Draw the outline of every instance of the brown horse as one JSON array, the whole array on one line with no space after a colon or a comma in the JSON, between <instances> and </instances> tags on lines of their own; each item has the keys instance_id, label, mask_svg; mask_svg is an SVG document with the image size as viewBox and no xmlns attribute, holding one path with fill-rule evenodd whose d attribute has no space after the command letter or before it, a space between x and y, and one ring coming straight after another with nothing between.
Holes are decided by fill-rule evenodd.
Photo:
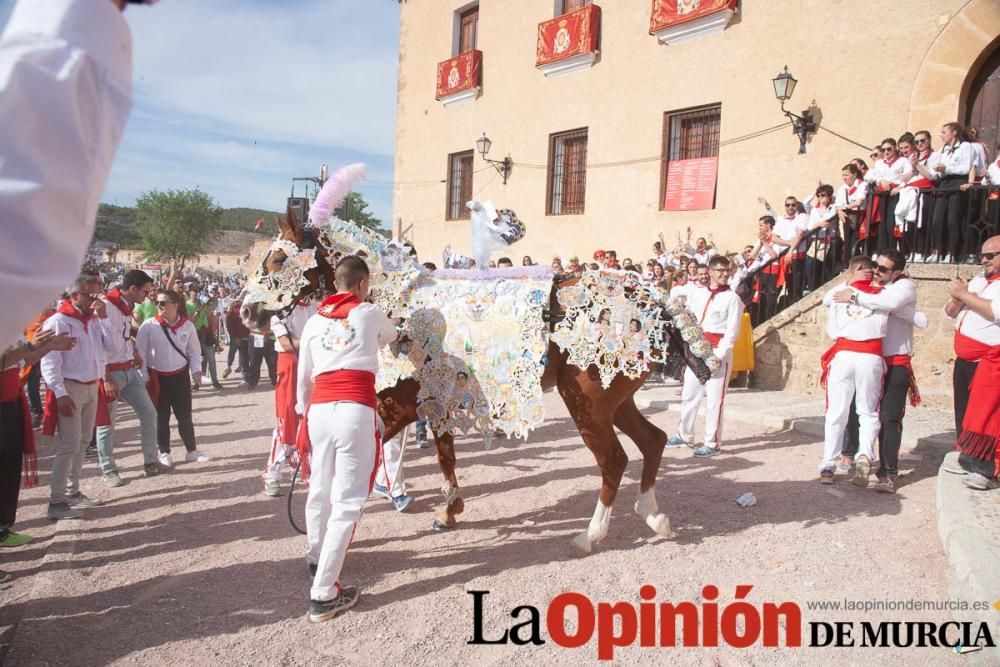
<instances>
[{"instance_id":1,"label":"brown horse","mask_svg":"<svg viewBox=\"0 0 1000 667\"><path fill-rule=\"evenodd\" d=\"M659 510L655 495L655 484L667 435L641 414L634 401L635 392L642 386L647 374L634 380L622 375L616 376L608 388L603 387L595 366L582 369L567 363L568 354L549 341L548 362L541 380L543 390L557 388L588 449L592 452L601 471L602 480L595 511L587 529L573 539L574 544L585 553L590 553L593 543L601 541L607 534L611 512L628 459L615 430L619 429L633 440L643 456L640 491L633 508L657 535L670 536L669 519ZM417 419L419 381L410 377L379 393L379 412L385 424L383 439L388 440ZM442 490L446 499L434 521L434 529L447 529L456 526L456 517L465 509L455 472L456 460L453 434L434 432L438 463L445 480ZM317 270L300 296L318 288L321 277L329 292L335 291L332 268L325 251L310 240L309 230L303 230L290 210L287 217L278 221L282 239L292 241L300 247L316 246ZM244 305L244 318L251 327L270 321L271 311ZM282 250L275 250L262 261L262 268L265 273L280 271L285 258ZM555 282L550 299L550 311L558 318L557 288L574 284L576 277ZM689 355L685 355L689 365L698 362ZM671 330L671 339L679 342L679 336ZM702 376L707 368L695 368Z\"/></svg>"}]
</instances>

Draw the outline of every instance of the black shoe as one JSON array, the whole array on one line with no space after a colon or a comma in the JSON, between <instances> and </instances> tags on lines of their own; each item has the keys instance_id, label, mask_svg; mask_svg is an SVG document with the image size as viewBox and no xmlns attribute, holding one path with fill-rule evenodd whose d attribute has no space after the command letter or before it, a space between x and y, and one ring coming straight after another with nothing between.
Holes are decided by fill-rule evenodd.
<instances>
[{"instance_id":1,"label":"black shoe","mask_svg":"<svg viewBox=\"0 0 1000 667\"><path fill-rule=\"evenodd\" d=\"M32 425L34 429L40 428L42 426L43 416L42 414L36 414L33 414L32 421Z\"/></svg>"},{"instance_id":2,"label":"black shoe","mask_svg":"<svg viewBox=\"0 0 1000 667\"><path fill-rule=\"evenodd\" d=\"M98 455L98 451L96 446L88 446L85 451L85 458L96 458Z\"/></svg>"},{"instance_id":3,"label":"black shoe","mask_svg":"<svg viewBox=\"0 0 1000 667\"><path fill-rule=\"evenodd\" d=\"M217 382L212 384L212 387L218 390L220 390L224 388L222 384Z\"/></svg>"},{"instance_id":4,"label":"black shoe","mask_svg":"<svg viewBox=\"0 0 1000 667\"><path fill-rule=\"evenodd\" d=\"M199 384L195 383L193 384L192 385L192 391L199 391L200 387Z\"/></svg>"},{"instance_id":5,"label":"black shoe","mask_svg":"<svg viewBox=\"0 0 1000 667\"><path fill-rule=\"evenodd\" d=\"M0 583L5 583L13 579L14 575L6 571L0 570Z\"/></svg>"},{"instance_id":6,"label":"black shoe","mask_svg":"<svg viewBox=\"0 0 1000 667\"><path fill-rule=\"evenodd\" d=\"M354 606L358 602L359 596L359 591L356 587L350 586L342 588L340 594L332 600L328 601L322 601L310 600L308 620L313 623L318 623L331 619L339 613L347 610Z\"/></svg>"},{"instance_id":7,"label":"black shoe","mask_svg":"<svg viewBox=\"0 0 1000 667\"><path fill-rule=\"evenodd\" d=\"M318 563L307 563L309 572L311 578L314 578L317 572L318 568Z\"/></svg>"}]
</instances>

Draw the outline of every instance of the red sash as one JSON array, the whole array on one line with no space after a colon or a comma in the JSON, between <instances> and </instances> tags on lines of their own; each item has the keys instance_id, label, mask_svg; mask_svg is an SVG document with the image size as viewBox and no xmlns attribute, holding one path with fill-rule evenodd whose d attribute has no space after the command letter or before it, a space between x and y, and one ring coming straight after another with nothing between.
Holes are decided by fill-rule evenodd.
<instances>
[{"instance_id":1,"label":"red sash","mask_svg":"<svg viewBox=\"0 0 1000 667\"><path fill-rule=\"evenodd\" d=\"M887 366L898 366L905 367L908 372L908 396L911 406L916 407L921 404L921 399L914 372L911 361L911 355L904 354L888 356L884 358Z\"/></svg>"},{"instance_id":2,"label":"red sash","mask_svg":"<svg viewBox=\"0 0 1000 667\"><path fill-rule=\"evenodd\" d=\"M29 406L19 378L19 370L16 366L5 370L0 373L0 402L5 403L13 401L19 401L23 424L22 425L23 438L21 442L23 487L30 488L38 484L37 453L33 427L31 422ZM0 437L8 437L6 433L0 433Z\"/></svg>"},{"instance_id":3,"label":"red sash","mask_svg":"<svg viewBox=\"0 0 1000 667\"><path fill-rule=\"evenodd\" d=\"M918 180L907 183L908 187L914 187L920 189L926 189L933 188L934 184L929 179L923 178L918 179Z\"/></svg>"},{"instance_id":4,"label":"red sash","mask_svg":"<svg viewBox=\"0 0 1000 667\"><path fill-rule=\"evenodd\" d=\"M146 389L155 408L158 404L160 388L159 376L173 376L188 372L188 366L185 366L180 369L170 372L159 371L152 368L148 368L148 373L149 377Z\"/></svg>"},{"instance_id":5,"label":"red sash","mask_svg":"<svg viewBox=\"0 0 1000 667\"><path fill-rule=\"evenodd\" d=\"M717 347L723 337L723 334L714 333L710 332L703 332L705 339L709 341L712 345L713 349Z\"/></svg>"},{"instance_id":6,"label":"red sash","mask_svg":"<svg viewBox=\"0 0 1000 667\"><path fill-rule=\"evenodd\" d=\"M962 424L962 431L955 445L964 455L988 464L992 464L993 477L1000 475L1000 346L990 346L956 332L956 353L961 348L965 356L960 355L964 360L980 359L969 389L969 402Z\"/></svg>"},{"instance_id":7,"label":"red sash","mask_svg":"<svg viewBox=\"0 0 1000 667\"><path fill-rule=\"evenodd\" d=\"M848 351L872 354L881 357L882 355L882 339L872 339L861 341L856 341L843 338L838 338L834 343L821 357L821 385L826 389L829 370L831 363L838 351Z\"/></svg>"},{"instance_id":8,"label":"red sash","mask_svg":"<svg viewBox=\"0 0 1000 667\"><path fill-rule=\"evenodd\" d=\"M55 435L58 427L58 407L57 398L52 390L48 389L45 395L41 434L51 437ZM110 415L108 407L108 400L103 379L99 379L98 384L98 401L94 427L106 426L110 425ZM79 384L94 384L91 382Z\"/></svg>"}]
</instances>

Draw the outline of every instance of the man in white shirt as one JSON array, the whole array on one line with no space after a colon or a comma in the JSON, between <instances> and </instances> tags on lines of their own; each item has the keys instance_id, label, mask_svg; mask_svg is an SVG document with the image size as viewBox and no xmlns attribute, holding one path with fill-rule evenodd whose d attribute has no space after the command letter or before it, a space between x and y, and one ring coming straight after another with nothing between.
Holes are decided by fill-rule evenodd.
<instances>
[{"instance_id":1,"label":"man in white shirt","mask_svg":"<svg viewBox=\"0 0 1000 667\"><path fill-rule=\"evenodd\" d=\"M725 391L731 375L732 351L739 334L744 303L728 286L730 265L728 258L716 255L709 262L710 279L707 287L693 291L687 302L687 308L698 321L721 364L703 386L690 368L685 370L683 382L681 416L677 434L668 438L667 447L693 446L697 413L702 398L706 398L705 437L704 444L693 451L695 456L701 458L713 456L720 451L722 438L722 426Z\"/></svg>"},{"instance_id":2,"label":"man in white shirt","mask_svg":"<svg viewBox=\"0 0 1000 667\"><path fill-rule=\"evenodd\" d=\"M125 0L19 0L0 39L0 129L0 237L17 241L0 247L0 284L19 297L9 302L0 324L0 347L8 346L31 319L74 277L93 232L99 202L131 105L132 48L129 28L121 13Z\"/></svg>"},{"instance_id":3,"label":"man in white shirt","mask_svg":"<svg viewBox=\"0 0 1000 667\"><path fill-rule=\"evenodd\" d=\"M964 483L972 489L983 490L998 488L997 478L1000 473L1000 236L992 236L982 245L981 260L984 272L967 284L957 277L949 285L950 298L945 307L946 316L957 319L955 339L954 398L958 439L955 447L961 450L959 461L962 471L971 473Z\"/></svg>"},{"instance_id":4,"label":"man in white shirt","mask_svg":"<svg viewBox=\"0 0 1000 667\"><path fill-rule=\"evenodd\" d=\"M883 493L895 493L898 470L898 457L907 398L913 406L919 405L920 399L912 364L914 322L916 318L916 284L904 274L905 256L898 251L890 250L879 255L875 263L874 283L882 286L881 291L872 294L845 289L835 292L832 299L834 303L851 304L852 297L860 306L888 314L886 334L882 341L882 354L886 367L878 413L880 422L880 429L878 437L880 467L876 474L876 491ZM857 421L850 419L848 428L856 433ZM926 317L921 315L920 320L926 326Z\"/></svg>"},{"instance_id":5,"label":"man in white shirt","mask_svg":"<svg viewBox=\"0 0 1000 667\"><path fill-rule=\"evenodd\" d=\"M767 214L775 220L774 232L781 239L788 242L792 248L788 256L791 282L789 293L793 302L801 297L805 284L805 268L809 242L805 237L809 227L809 219L797 198L790 196L785 198L783 215L774 210L763 197L758 197L758 201L767 209Z\"/></svg>"},{"instance_id":6,"label":"man in white shirt","mask_svg":"<svg viewBox=\"0 0 1000 667\"><path fill-rule=\"evenodd\" d=\"M754 314L754 325L764 321L776 313L782 264L778 258L781 252L797 242L798 232L786 239L775 232L775 219L769 214L758 219L758 240L749 256L751 263L747 273L752 273L759 268L758 276L760 281L759 296L759 305Z\"/></svg>"},{"instance_id":7,"label":"man in white shirt","mask_svg":"<svg viewBox=\"0 0 1000 667\"><path fill-rule=\"evenodd\" d=\"M939 193L934 207L932 223L933 250L939 251L942 259L946 252L954 263L963 260L963 221L966 202L965 195L961 195L961 186L970 181L970 174L974 179L973 152L969 143L960 140L964 130L960 124L953 122L942 125L941 136L944 145L940 153L940 159L933 169L940 175L937 186Z\"/></svg>"},{"instance_id":8,"label":"man in white shirt","mask_svg":"<svg viewBox=\"0 0 1000 667\"><path fill-rule=\"evenodd\" d=\"M843 448L843 441L852 399L854 399L859 420L859 451L855 458L855 475L851 482L858 486L867 487L874 450L880 427L878 412L885 367L882 355L882 342L887 330L887 315L859 305L858 300L862 293L877 294L881 288L872 285L874 263L869 257L859 256L852 259L848 268L850 295L847 303L835 302L833 297L840 290L830 290L822 301L828 308L827 335L836 342L821 356L821 382L826 390L827 406L823 455L820 465L820 481L832 485L838 461Z\"/></svg>"},{"instance_id":9,"label":"man in white shirt","mask_svg":"<svg viewBox=\"0 0 1000 667\"><path fill-rule=\"evenodd\" d=\"M107 316L105 305L97 296L101 288L100 281L95 276L83 275L75 281L69 298L61 303L56 313L45 321L41 330L52 331L57 335L71 335L77 342L71 350L47 354L40 362L41 373L47 385L45 435L52 435L57 421L58 435L50 482L50 501L47 513L52 520L79 518L79 509L94 507L100 504L80 492L80 479L85 449L91 440L98 409L98 381L105 377L106 356L104 332L99 320Z\"/></svg>"},{"instance_id":10,"label":"man in white shirt","mask_svg":"<svg viewBox=\"0 0 1000 667\"><path fill-rule=\"evenodd\" d=\"M397 333L393 324L377 306L364 302L369 290L369 269L361 257L349 256L341 259L336 268L335 281L342 291L324 301L317 312L306 324L300 339L297 411L305 417L301 433L308 436L308 442L301 442L300 454L304 471L311 474L306 510L308 551L307 562L315 572L310 593L309 621L322 622L355 605L360 594L357 587L343 587L339 580L345 557L374 478L379 440L375 375L378 369L378 351L396 339Z\"/></svg>"},{"instance_id":11,"label":"man in white shirt","mask_svg":"<svg viewBox=\"0 0 1000 667\"><path fill-rule=\"evenodd\" d=\"M156 410L151 401L146 386L146 380L140 373L133 337L133 311L136 303L141 303L154 288L152 278L142 270L131 270L125 273L121 285L109 291L104 298L107 317L100 321L105 335L107 354L107 364L105 376L105 387L109 400L107 405L109 421L108 426L98 426L96 435L99 463L105 483L111 488L123 485L114 457L116 412L120 402L109 397L116 396L132 406L139 421L141 447L144 461L144 476L151 477L161 473L158 463Z\"/></svg>"}]
</instances>

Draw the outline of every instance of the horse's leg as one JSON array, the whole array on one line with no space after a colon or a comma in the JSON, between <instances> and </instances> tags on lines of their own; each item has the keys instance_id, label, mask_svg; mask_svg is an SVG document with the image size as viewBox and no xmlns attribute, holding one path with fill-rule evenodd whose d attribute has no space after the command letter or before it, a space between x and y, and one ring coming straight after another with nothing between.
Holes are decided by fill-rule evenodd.
<instances>
[{"instance_id":1,"label":"horse's leg","mask_svg":"<svg viewBox=\"0 0 1000 667\"><path fill-rule=\"evenodd\" d=\"M602 541L608 532L612 508L628 459L614 431L613 417L621 400L620 392L602 389L599 380L588 377L587 372L577 372L575 376L563 373L559 386L560 393L586 445L594 456L602 474L602 484L594 514L586 531L573 538L574 545L586 554L591 552L593 543Z\"/></svg>"},{"instance_id":2,"label":"horse's leg","mask_svg":"<svg viewBox=\"0 0 1000 667\"><path fill-rule=\"evenodd\" d=\"M456 523L456 516L464 511L464 501L459 495L457 479L455 472L456 460L453 435L449 433L440 433L433 431L437 453L438 463L445 480L442 491L445 497L445 505L438 510L433 525L434 530L452 529Z\"/></svg>"},{"instance_id":3,"label":"horse's leg","mask_svg":"<svg viewBox=\"0 0 1000 667\"><path fill-rule=\"evenodd\" d=\"M640 492L633 508L639 516L643 518L649 527L659 535L666 537L671 535L669 519L659 510L655 495L655 486L663 451L667 437L664 432L646 419L637 408L632 394L619 406L614 418L614 425L633 440L643 455L643 465L640 483Z\"/></svg>"}]
</instances>

